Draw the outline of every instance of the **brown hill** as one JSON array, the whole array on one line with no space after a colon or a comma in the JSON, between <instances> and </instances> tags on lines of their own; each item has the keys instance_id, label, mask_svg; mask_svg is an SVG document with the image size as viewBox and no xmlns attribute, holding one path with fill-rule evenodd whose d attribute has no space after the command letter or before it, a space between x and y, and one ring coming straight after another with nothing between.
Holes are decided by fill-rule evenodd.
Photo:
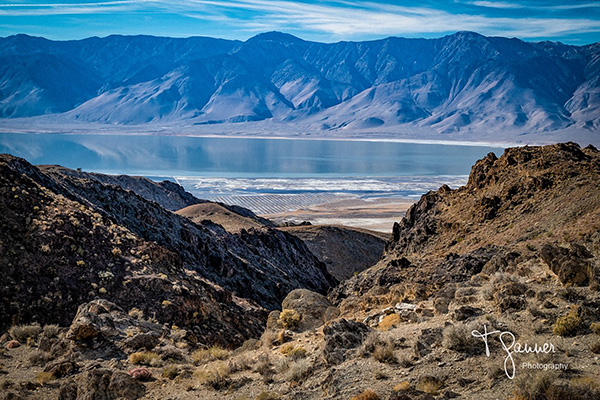
<instances>
[{"instance_id":1,"label":"brown hill","mask_svg":"<svg viewBox=\"0 0 600 400\"><path fill-rule=\"evenodd\" d=\"M429 192L411 207L402 221L394 225L393 238L387 245L383 259L374 267L336 287L332 297L338 301L349 296L390 289L400 290L398 286L423 289L419 297L427 298L449 282L466 280L482 271L488 274L519 270L530 264L549 263L563 282L584 285L593 280L593 273L587 266L600 256L600 154L592 145L582 150L577 144L569 143L538 147L508 148L499 159L492 152L473 166L467 186L454 190L445 186L434 192ZM572 258L572 265L566 267L556 261L562 258Z\"/></svg>"},{"instance_id":2,"label":"brown hill","mask_svg":"<svg viewBox=\"0 0 600 400\"><path fill-rule=\"evenodd\" d=\"M204 220L209 220L224 227L229 233L239 233L242 229L246 230L260 228L265 225L255 219L241 215L228 209L223 205L217 203L207 202L208 203L197 204L186 207L176 211L177 214L187 218L199 224Z\"/></svg>"},{"instance_id":3,"label":"brown hill","mask_svg":"<svg viewBox=\"0 0 600 400\"><path fill-rule=\"evenodd\" d=\"M279 229L298 237L304 241L311 252L317 256L327 267L328 272L340 281L350 278L356 273L360 272L376 264L383 252L385 243L390 237L383 233L357 228L342 226L320 225L301 225L303 226L283 227Z\"/></svg>"}]
</instances>

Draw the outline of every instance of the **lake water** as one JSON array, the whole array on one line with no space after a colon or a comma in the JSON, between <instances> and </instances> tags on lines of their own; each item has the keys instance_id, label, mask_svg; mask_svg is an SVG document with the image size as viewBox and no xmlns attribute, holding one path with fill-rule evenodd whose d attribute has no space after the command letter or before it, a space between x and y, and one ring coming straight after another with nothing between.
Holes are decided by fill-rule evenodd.
<instances>
[{"instance_id":1,"label":"lake water","mask_svg":"<svg viewBox=\"0 0 600 400\"><path fill-rule=\"evenodd\" d=\"M474 162L490 152L500 153L502 149L493 147L366 141L315 140L252 138L230 138L158 136L44 134L22 134L0 133L0 151L22 157L34 164L59 164L67 167L111 174L141 175L157 179L173 179L199 197L231 202L240 196L265 195L297 195L296 202L307 199L301 206L320 203L322 195L383 196L396 196L414 198L445 183L455 187L464 184Z\"/></svg>"}]
</instances>

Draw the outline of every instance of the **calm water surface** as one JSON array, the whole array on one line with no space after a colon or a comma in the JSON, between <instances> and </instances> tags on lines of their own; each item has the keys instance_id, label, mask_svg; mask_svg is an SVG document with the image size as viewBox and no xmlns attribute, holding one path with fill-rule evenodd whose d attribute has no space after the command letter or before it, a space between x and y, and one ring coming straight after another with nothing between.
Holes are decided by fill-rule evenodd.
<instances>
[{"instance_id":1,"label":"calm water surface","mask_svg":"<svg viewBox=\"0 0 600 400\"><path fill-rule=\"evenodd\" d=\"M168 136L86 135L48 134L14 134L0 133L0 152L9 153L25 158L33 164L58 164L71 168L114 174L131 174L157 177L168 176L247 178L415 177L468 175L472 164L478 159L493 151L498 152L502 149L480 146L468 146L356 141L282 139L216 138Z\"/></svg>"}]
</instances>

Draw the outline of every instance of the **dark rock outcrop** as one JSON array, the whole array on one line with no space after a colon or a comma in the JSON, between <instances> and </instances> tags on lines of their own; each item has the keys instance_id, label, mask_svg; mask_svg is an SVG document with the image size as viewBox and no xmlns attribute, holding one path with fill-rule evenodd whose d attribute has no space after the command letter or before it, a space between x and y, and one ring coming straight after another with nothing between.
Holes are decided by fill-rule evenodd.
<instances>
[{"instance_id":1,"label":"dark rock outcrop","mask_svg":"<svg viewBox=\"0 0 600 400\"><path fill-rule=\"evenodd\" d=\"M139 308L145 316L192 330L202 343L219 343L229 348L261 333L267 312L255 303L274 310L291 290L303 287L323 293L336 282L301 241L291 235L265 228L232 234L212 222L195 223L118 186L104 184L94 179L66 175L46 174L22 159L3 154L0 158L0 211L3 216L0 224L0 318L3 327L31 321L69 325L79 305L99 297L109 300L125 310Z\"/></svg>"},{"instance_id":2,"label":"dark rock outcrop","mask_svg":"<svg viewBox=\"0 0 600 400\"><path fill-rule=\"evenodd\" d=\"M323 329L325 343L324 348L324 356L329 365L336 365L342 363L345 358L345 353L349 350L359 347L370 331L368 327L360 322L350 321L343 319L339 319L326 324Z\"/></svg>"},{"instance_id":3,"label":"dark rock outcrop","mask_svg":"<svg viewBox=\"0 0 600 400\"><path fill-rule=\"evenodd\" d=\"M557 274L560 280L564 284L571 284L580 286L589 284L593 272L592 260L594 257L585 246L576 243L572 243L570 248L566 248L549 244L545 244L540 251L540 256L555 274Z\"/></svg>"}]
</instances>

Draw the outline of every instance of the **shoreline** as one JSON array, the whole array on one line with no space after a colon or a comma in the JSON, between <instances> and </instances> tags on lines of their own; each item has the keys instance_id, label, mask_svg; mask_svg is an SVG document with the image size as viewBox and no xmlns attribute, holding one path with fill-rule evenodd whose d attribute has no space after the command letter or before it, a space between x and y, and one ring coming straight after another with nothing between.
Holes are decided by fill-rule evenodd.
<instances>
[{"instance_id":1,"label":"shoreline","mask_svg":"<svg viewBox=\"0 0 600 400\"><path fill-rule=\"evenodd\" d=\"M277 140L306 141L358 142L393 143L421 144L426 145L438 145L499 148L504 149L508 147L539 146L545 144L541 142L533 143L524 143L500 141L450 140L424 139L413 138L377 137L378 138L355 136L345 137L322 135L324 136L281 136L283 135L272 136L267 134L263 135L243 135L223 133L224 134L206 134L202 133L194 134L189 133L141 132L115 132L111 131L95 132L64 132L52 131L48 132L28 131L16 131L0 130L0 134L29 135L55 135L78 136L125 136L148 137L175 137L198 138L223 139Z\"/></svg>"}]
</instances>

